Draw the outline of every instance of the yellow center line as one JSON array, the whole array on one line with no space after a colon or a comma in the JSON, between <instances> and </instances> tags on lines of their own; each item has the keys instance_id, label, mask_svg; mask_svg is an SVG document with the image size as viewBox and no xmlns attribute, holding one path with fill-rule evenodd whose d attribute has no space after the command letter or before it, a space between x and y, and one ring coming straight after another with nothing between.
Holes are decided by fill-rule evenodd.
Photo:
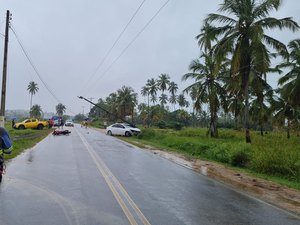
<instances>
[{"instance_id":1,"label":"yellow center line","mask_svg":"<svg viewBox=\"0 0 300 225\"><path fill-rule=\"evenodd\" d=\"M145 225L151 225L150 223L138 207L134 202L126 191L118 180L108 168L103 161L97 154L93 148L82 135L76 129L76 131L83 142L93 160L102 176L103 176L108 186L112 192L117 201L121 207L123 211L131 225L137 225L137 223L130 211L127 207L120 195L116 189L117 188L120 188L119 189L127 201L137 214L143 223ZM115 183L116 187L113 185L112 181Z\"/></svg>"},{"instance_id":2,"label":"yellow center line","mask_svg":"<svg viewBox=\"0 0 300 225\"><path fill-rule=\"evenodd\" d=\"M100 173L101 173L105 180L108 186L112 192L115 198L119 204L127 218L131 225L138 225L136 221L130 212L126 205L122 199L120 195L115 188L109 178L105 171L102 167L100 163L99 163L95 154L96 154L92 148L87 142L85 138L76 130L76 131L83 142L93 160L97 167Z\"/></svg>"},{"instance_id":3,"label":"yellow center line","mask_svg":"<svg viewBox=\"0 0 300 225\"><path fill-rule=\"evenodd\" d=\"M106 171L109 175L110 176L111 176L113 180L119 188L124 196L135 211L138 215L139 217L142 221L144 225L151 225L150 223L144 215L139 208L131 198L128 193L127 193L125 189L118 180L107 167L106 165L101 158L98 158L98 159L101 163Z\"/></svg>"}]
</instances>

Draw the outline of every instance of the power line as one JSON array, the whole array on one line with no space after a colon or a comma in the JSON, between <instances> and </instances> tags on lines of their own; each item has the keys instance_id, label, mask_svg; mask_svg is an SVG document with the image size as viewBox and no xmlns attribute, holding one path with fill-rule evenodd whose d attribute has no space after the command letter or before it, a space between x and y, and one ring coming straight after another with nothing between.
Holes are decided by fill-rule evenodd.
<instances>
[{"instance_id":1,"label":"power line","mask_svg":"<svg viewBox=\"0 0 300 225\"><path fill-rule=\"evenodd\" d=\"M12 25L11 24L11 29L13 32L23 52L30 64L34 70L38 77L46 88L51 95L58 103L62 103L53 92L44 80L40 74L38 70L31 59L29 55L25 49L21 41ZM71 113L75 115L77 115L76 114L66 107L66 111L67 110Z\"/></svg>"},{"instance_id":2,"label":"power line","mask_svg":"<svg viewBox=\"0 0 300 225\"><path fill-rule=\"evenodd\" d=\"M107 52L100 62L97 66L94 72L93 72L84 86L84 88L82 88L80 92L83 91L88 84L90 80L92 80L97 73L97 72L109 55L124 33L137 14L138 12L141 8L145 2L147 0L143 0L132 16L131 18L116 39L111 47Z\"/></svg>"},{"instance_id":3,"label":"power line","mask_svg":"<svg viewBox=\"0 0 300 225\"><path fill-rule=\"evenodd\" d=\"M167 0L157 11L145 25L136 35L123 50L120 54L108 67L99 77L93 84L97 84L98 80L108 72L112 67L121 57L126 51L136 40L141 34L151 23L155 18L169 2L171 0Z\"/></svg>"}]
</instances>

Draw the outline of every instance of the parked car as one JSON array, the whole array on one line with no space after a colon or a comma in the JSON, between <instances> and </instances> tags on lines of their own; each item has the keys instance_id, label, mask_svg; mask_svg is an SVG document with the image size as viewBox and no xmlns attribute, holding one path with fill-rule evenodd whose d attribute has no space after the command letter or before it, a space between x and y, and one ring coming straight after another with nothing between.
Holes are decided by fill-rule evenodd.
<instances>
[{"instance_id":1,"label":"parked car","mask_svg":"<svg viewBox=\"0 0 300 225\"><path fill-rule=\"evenodd\" d=\"M111 125L106 128L106 134L109 135L118 135L125 136L129 137L130 136L139 134L141 131L140 129L132 126L129 126L129 124L116 123Z\"/></svg>"},{"instance_id":2,"label":"parked car","mask_svg":"<svg viewBox=\"0 0 300 225\"><path fill-rule=\"evenodd\" d=\"M74 127L74 125L73 121L69 120L67 120L64 125L67 126Z\"/></svg>"},{"instance_id":3,"label":"parked car","mask_svg":"<svg viewBox=\"0 0 300 225\"><path fill-rule=\"evenodd\" d=\"M48 122L46 121L41 121L37 119L33 118L30 118L18 123L15 123L14 126L15 129L20 129L20 130L29 128L36 129L40 129L40 130L44 128L44 127L48 127Z\"/></svg>"}]
</instances>

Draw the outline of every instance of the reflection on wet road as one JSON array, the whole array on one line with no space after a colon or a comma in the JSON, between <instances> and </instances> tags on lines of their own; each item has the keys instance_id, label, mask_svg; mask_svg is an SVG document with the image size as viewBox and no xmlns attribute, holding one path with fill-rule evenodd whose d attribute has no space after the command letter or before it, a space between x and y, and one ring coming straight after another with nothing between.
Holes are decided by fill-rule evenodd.
<instances>
[{"instance_id":1,"label":"reflection on wet road","mask_svg":"<svg viewBox=\"0 0 300 225\"><path fill-rule=\"evenodd\" d=\"M164 225L201 224L206 225L231 224L235 225L244 224L279 224L292 225L300 224L300 218L235 191L221 184L150 153L124 143L113 137L107 136L96 131L75 126L69 136L49 136L36 146L9 163L4 180L0 187L0 225L35 225L72 224L76 225L111 224L155 224Z\"/></svg>"}]
</instances>

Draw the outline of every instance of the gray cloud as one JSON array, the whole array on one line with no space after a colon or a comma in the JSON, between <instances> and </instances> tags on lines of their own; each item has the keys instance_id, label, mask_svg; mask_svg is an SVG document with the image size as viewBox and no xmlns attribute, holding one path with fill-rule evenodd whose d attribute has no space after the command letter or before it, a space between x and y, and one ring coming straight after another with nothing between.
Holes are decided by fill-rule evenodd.
<instances>
[{"instance_id":1,"label":"gray cloud","mask_svg":"<svg viewBox=\"0 0 300 225\"><path fill-rule=\"evenodd\" d=\"M166 0L156 0L146 1L138 14L110 55L91 81L90 77L105 54L109 49L142 0L115 0L111 1L89 0L42 0L29 0L23 1L11 0L0 3L1 22L1 33L4 33L4 18L6 9L10 10L13 15L12 24L41 75L58 98L75 113L82 112L83 105L87 110L90 106L75 96L83 94L87 97L104 98L110 93L115 91L123 85L131 86L138 94L148 78L157 77L161 73L168 73L182 90L188 83L181 83L181 76L186 73L190 61L200 55L195 36L199 33L202 22L206 15L217 10L221 0L206 1L202 0L171 0L168 4L155 19L107 73L103 74L137 33L148 21ZM33 80L38 83L40 90L33 98L33 102L41 105L44 111L55 111L55 106L58 102L51 96L36 75L24 56L12 32L10 34L9 67L7 90L7 109L29 109L30 96L26 90L29 81ZM298 13L300 4L299 0L285 0L283 6L275 16L280 17L292 16L299 23L300 17ZM285 43L296 37L300 33L294 34L287 32L277 32L273 34ZM276 76L269 79L273 86L276 85ZM4 51L1 44L0 53ZM89 81L89 85L82 85Z\"/></svg>"}]
</instances>

